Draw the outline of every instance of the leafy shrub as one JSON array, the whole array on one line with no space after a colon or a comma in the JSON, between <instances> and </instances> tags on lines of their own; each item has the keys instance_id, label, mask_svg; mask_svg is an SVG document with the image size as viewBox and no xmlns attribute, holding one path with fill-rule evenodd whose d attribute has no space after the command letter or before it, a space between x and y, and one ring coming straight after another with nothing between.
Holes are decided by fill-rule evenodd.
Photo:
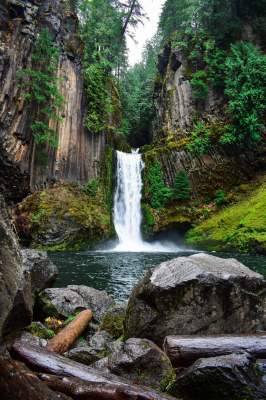
<instances>
[{"instance_id":1,"label":"leafy shrub","mask_svg":"<svg viewBox=\"0 0 266 400\"><path fill-rule=\"evenodd\" d=\"M89 181L84 185L82 187L82 191L87 195L90 197L96 197L98 191L99 185L99 184L98 180L94 179Z\"/></svg>"},{"instance_id":2,"label":"leafy shrub","mask_svg":"<svg viewBox=\"0 0 266 400\"><path fill-rule=\"evenodd\" d=\"M214 200L216 205L219 207L226 203L226 194L223 189L220 189L216 191L215 196L215 200Z\"/></svg>"},{"instance_id":3,"label":"leafy shrub","mask_svg":"<svg viewBox=\"0 0 266 400\"><path fill-rule=\"evenodd\" d=\"M225 136L221 138L221 143L233 143L231 142L241 143L245 140L249 144L260 140L264 128L263 119L265 114L266 98L266 55L262 54L253 44L245 42L240 42L231 46L231 54L226 58L226 64L225 93L229 99L228 108L233 124L231 131Z\"/></svg>"},{"instance_id":4,"label":"leafy shrub","mask_svg":"<svg viewBox=\"0 0 266 400\"><path fill-rule=\"evenodd\" d=\"M204 123L199 121L195 124L191 133L190 142L186 146L189 151L197 155L201 155L207 153L211 144L210 135L210 130L206 127Z\"/></svg>"},{"instance_id":5,"label":"leafy shrub","mask_svg":"<svg viewBox=\"0 0 266 400\"><path fill-rule=\"evenodd\" d=\"M196 101L204 101L206 98L208 94L207 75L206 71L202 70L198 70L198 71L192 74L191 80L191 84L193 92L193 96Z\"/></svg>"},{"instance_id":6,"label":"leafy shrub","mask_svg":"<svg viewBox=\"0 0 266 400\"><path fill-rule=\"evenodd\" d=\"M191 193L191 189L190 182L188 176L185 171L182 171L178 172L175 178L173 185L173 199L180 200L182 200L181 201L190 199Z\"/></svg>"},{"instance_id":7,"label":"leafy shrub","mask_svg":"<svg viewBox=\"0 0 266 400\"><path fill-rule=\"evenodd\" d=\"M154 162L149 168L147 173L148 189L151 200L151 204L152 208L158 209L163 207L166 203L172 196L172 190L165 185L163 176L163 172L161 166L159 162Z\"/></svg>"}]
</instances>

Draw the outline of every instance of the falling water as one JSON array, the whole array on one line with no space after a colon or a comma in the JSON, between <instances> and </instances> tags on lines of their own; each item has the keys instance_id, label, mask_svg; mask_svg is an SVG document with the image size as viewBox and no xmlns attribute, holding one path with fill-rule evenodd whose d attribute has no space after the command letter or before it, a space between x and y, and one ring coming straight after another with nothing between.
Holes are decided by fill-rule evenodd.
<instances>
[{"instance_id":1,"label":"falling water","mask_svg":"<svg viewBox=\"0 0 266 400\"><path fill-rule=\"evenodd\" d=\"M142 183L142 172L145 165L138 151L133 149L131 153L124 153L117 150L117 176L116 189L114 201L114 224L119 242L113 251L138 252L159 252L174 251L178 250L175 245L175 248L156 243L151 244L143 241L141 233L141 222L142 218L141 211Z\"/></svg>"},{"instance_id":2,"label":"falling water","mask_svg":"<svg viewBox=\"0 0 266 400\"><path fill-rule=\"evenodd\" d=\"M144 165L141 156L137 151L132 150L132 153L124 153L117 150L117 183L114 202L114 225L119 241L118 249L126 251L138 251L139 248L143 246L143 242L141 234L141 203L142 181L141 175Z\"/></svg>"}]
</instances>

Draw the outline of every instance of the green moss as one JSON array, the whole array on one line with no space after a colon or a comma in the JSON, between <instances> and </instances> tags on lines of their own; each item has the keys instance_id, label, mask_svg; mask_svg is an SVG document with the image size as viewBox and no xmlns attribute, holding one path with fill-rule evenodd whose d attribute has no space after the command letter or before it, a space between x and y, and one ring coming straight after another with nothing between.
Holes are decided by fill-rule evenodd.
<instances>
[{"instance_id":1,"label":"green moss","mask_svg":"<svg viewBox=\"0 0 266 400\"><path fill-rule=\"evenodd\" d=\"M176 375L173 369L172 371L170 371L168 375L167 375L161 380L160 384L160 388L162 392L172 393L172 391L176 381Z\"/></svg>"},{"instance_id":2,"label":"green moss","mask_svg":"<svg viewBox=\"0 0 266 400\"><path fill-rule=\"evenodd\" d=\"M107 332L113 337L117 339L121 337L122 336L124 332L124 328L123 326L125 317L125 313L124 312L118 313L114 313L110 312L106 313L102 321L100 328L100 330L103 330Z\"/></svg>"},{"instance_id":3,"label":"green moss","mask_svg":"<svg viewBox=\"0 0 266 400\"><path fill-rule=\"evenodd\" d=\"M93 196L89 196L83 192L83 188L77 184L72 183L58 184L53 187L40 192L36 192L24 200L18 207L16 211L18 231L22 237L27 237L30 241L30 245L36 248L51 251L79 250L87 247L91 247L98 241L109 238L112 234L111 211L111 205L106 202L110 200L111 187L99 180L97 183L97 190L93 190Z\"/></svg>"},{"instance_id":4,"label":"green moss","mask_svg":"<svg viewBox=\"0 0 266 400\"><path fill-rule=\"evenodd\" d=\"M53 330L47 328L40 323L36 322L32 322L30 326L25 329L33 335L45 339L49 339L55 336L55 334L53 331Z\"/></svg>"},{"instance_id":5,"label":"green moss","mask_svg":"<svg viewBox=\"0 0 266 400\"><path fill-rule=\"evenodd\" d=\"M266 253L266 179L258 189L257 189L245 199L232 206L230 206L224 209L200 224L188 232L186 240L188 244L197 246L211 250L221 251L222 250L235 250L243 252L259 252Z\"/></svg>"}]
</instances>

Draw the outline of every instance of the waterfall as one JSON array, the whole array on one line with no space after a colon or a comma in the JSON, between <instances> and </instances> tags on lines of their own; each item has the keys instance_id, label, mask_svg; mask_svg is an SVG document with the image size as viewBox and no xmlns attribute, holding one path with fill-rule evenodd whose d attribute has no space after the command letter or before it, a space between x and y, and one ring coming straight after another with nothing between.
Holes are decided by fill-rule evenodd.
<instances>
[{"instance_id":1,"label":"waterfall","mask_svg":"<svg viewBox=\"0 0 266 400\"><path fill-rule=\"evenodd\" d=\"M142 239L141 232L141 208L142 186L142 176L141 176L144 165L140 154L136 151L132 150L132 153L124 153L117 150L117 179L115 196L114 201L114 225L119 241L118 249L122 251L136 251L143 250L145 243Z\"/></svg>"},{"instance_id":2,"label":"waterfall","mask_svg":"<svg viewBox=\"0 0 266 400\"><path fill-rule=\"evenodd\" d=\"M141 156L137 150L132 150L132 153L124 153L117 150L117 176L116 189L114 199L114 211L113 215L114 225L119 241L118 245L110 251L139 252L161 252L178 251L178 246L171 244L164 245L158 242L150 243L143 241L141 233L141 226L142 216L141 212L142 182L142 172L145 166Z\"/></svg>"}]
</instances>

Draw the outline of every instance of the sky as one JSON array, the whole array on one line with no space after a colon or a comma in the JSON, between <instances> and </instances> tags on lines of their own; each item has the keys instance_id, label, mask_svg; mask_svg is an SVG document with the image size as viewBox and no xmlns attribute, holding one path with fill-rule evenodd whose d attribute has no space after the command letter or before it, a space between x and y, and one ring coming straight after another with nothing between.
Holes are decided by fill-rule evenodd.
<instances>
[{"instance_id":1,"label":"sky","mask_svg":"<svg viewBox=\"0 0 266 400\"><path fill-rule=\"evenodd\" d=\"M151 38L156 32L160 14L162 6L165 0L140 0L141 5L142 4L144 11L150 19L144 19L143 24L139 24L134 32L135 39L135 43L129 36L127 39L128 52L128 56L130 67L136 63L141 61L141 56L142 52L145 42Z\"/></svg>"}]
</instances>

